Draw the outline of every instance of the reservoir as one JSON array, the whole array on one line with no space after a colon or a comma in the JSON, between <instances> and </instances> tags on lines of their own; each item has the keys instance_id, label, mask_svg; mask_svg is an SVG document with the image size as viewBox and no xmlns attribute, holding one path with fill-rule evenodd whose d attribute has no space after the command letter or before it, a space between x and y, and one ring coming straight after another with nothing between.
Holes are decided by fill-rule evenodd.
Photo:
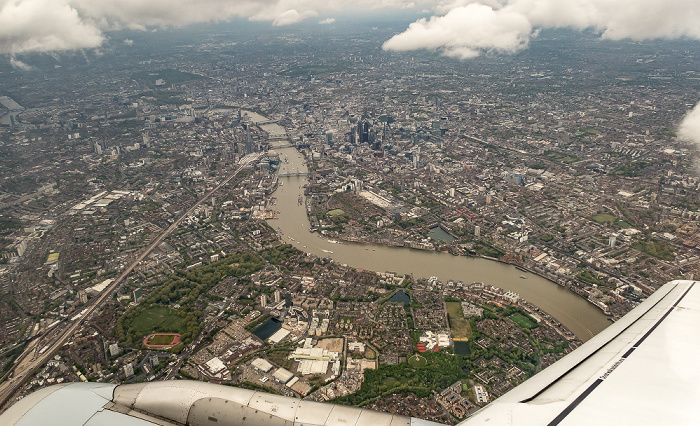
<instances>
[{"instance_id":1,"label":"reservoir","mask_svg":"<svg viewBox=\"0 0 700 426\"><path fill-rule=\"evenodd\" d=\"M410 296L402 290L398 290L390 299L389 297L388 302L397 303L402 303L405 305L407 305L411 303Z\"/></svg>"},{"instance_id":2,"label":"reservoir","mask_svg":"<svg viewBox=\"0 0 700 426\"><path fill-rule=\"evenodd\" d=\"M253 330L252 329L252 333L263 341L267 339L280 329L283 323L277 319L271 318Z\"/></svg>"},{"instance_id":3,"label":"reservoir","mask_svg":"<svg viewBox=\"0 0 700 426\"><path fill-rule=\"evenodd\" d=\"M454 350L456 354L468 356L471 352L470 349L469 342L463 341L455 341L454 344Z\"/></svg>"},{"instance_id":4,"label":"reservoir","mask_svg":"<svg viewBox=\"0 0 700 426\"><path fill-rule=\"evenodd\" d=\"M381 272L391 271L400 274L412 274L414 278L427 278L434 276L444 282L451 280L468 283L481 282L516 292L524 299L534 304L555 318L572 331L581 341L586 341L607 327L610 323L601 311L576 294L542 277L518 270L513 266L486 259L454 256L448 253L426 251L400 247L390 247L376 244L348 243L330 241L318 233L309 232L310 224L307 217L305 203L299 203L299 197L304 197L305 176L280 177L282 184L273 195L277 198L276 209L280 211L279 218L270 220L270 225L279 231L284 242L293 244L300 250L317 256L330 258L337 262L357 268ZM295 148L283 147L288 141L273 142L273 147L282 158L287 157L289 162L281 162L280 174L293 170L306 171L305 159ZM260 127L269 133L277 135L284 134L284 129L276 124L265 124ZM267 119L254 113L248 113L254 121L263 121ZM520 279L521 274L529 279Z\"/></svg>"},{"instance_id":5,"label":"reservoir","mask_svg":"<svg viewBox=\"0 0 700 426\"><path fill-rule=\"evenodd\" d=\"M429 233L429 237L436 241L441 242L439 241L449 244L457 239L451 235L444 230L439 226L435 227L431 228Z\"/></svg>"}]
</instances>

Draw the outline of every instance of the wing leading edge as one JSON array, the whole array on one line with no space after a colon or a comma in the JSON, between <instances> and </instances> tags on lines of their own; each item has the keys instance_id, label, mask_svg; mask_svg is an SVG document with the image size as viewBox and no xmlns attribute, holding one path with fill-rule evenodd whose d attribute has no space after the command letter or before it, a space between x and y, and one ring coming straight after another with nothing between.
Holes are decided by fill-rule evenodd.
<instances>
[{"instance_id":1,"label":"wing leading edge","mask_svg":"<svg viewBox=\"0 0 700 426\"><path fill-rule=\"evenodd\" d=\"M323 426L327 425L350 426L361 425L384 426L442 426L429 421L359 408L308 401L261 392L195 381L166 381L136 384L120 385L97 383L75 383L45 388L21 400L7 410L0 418L0 424L21 426L43 424L76 426L113 425L179 425L202 426L206 425L293 426Z\"/></svg>"}]
</instances>

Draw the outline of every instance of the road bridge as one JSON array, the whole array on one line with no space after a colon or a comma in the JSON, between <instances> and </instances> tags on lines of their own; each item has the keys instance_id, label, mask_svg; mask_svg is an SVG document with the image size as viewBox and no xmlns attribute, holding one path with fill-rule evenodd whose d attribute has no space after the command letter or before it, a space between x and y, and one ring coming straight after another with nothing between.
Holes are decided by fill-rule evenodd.
<instances>
[{"instance_id":1,"label":"road bridge","mask_svg":"<svg viewBox=\"0 0 700 426\"><path fill-rule=\"evenodd\" d=\"M308 172L303 171L291 171L287 172L281 172L277 175L280 177L284 177L301 176L307 176L308 174Z\"/></svg>"},{"instance_id":2,"label":"road bridge","mask_svg":"<svg viewBox=\"0 0 700 426\"><path fill-rule=\"evenodd\" d=\"M275 143L272 145L272 149L291 148L296 148L296 146L287 141L283 140L278 140L274 141L272 140L270 141Z\"/></svg>"}]
</instances>

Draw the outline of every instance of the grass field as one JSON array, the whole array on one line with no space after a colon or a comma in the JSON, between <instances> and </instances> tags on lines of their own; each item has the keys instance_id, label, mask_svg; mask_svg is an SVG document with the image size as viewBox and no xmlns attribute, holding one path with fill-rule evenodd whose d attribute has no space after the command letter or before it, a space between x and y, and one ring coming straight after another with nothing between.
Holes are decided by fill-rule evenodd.
<instances>
[{"instance_id":1,"label":"grass field","mask_svg":"<svg viewBox=\"0 0 700 426\"><path fill-rule=\"evenodd\" d=\"M446 302L446 308L453 339L466 339L471 338L472 332L470 324L464 317L462 308L460 302Z\"/></svg>"},{"instance_id":2,"label":"grass field","mask_svg":"<svg viewBox=\"0 0 700 426\"><path fill-rule=\"evenodd\" d=\"M390 389L395 387L399 385L401 382L397 379L392 377L388 377L384 379L382 383Z\"/></svg>"},{"instance_id":3,"label":"grass field","mask_svg":"<svg viewBox=\"0 0 700 426\"><path fill-rule=\"evenodd\" d=\"M427 359L421 355L415 354L408 359L408 363L415 368L421 368L426 366L427 364Z\"/></svg>"},{"instance_id":4,"label":"grass field","mask_svg":"<svg viewBox=\"0 0 700 426\"><path fill-rule=\"evenodd\" d=\"M554 161L563 162L561 163L570 164L579 161L579 158L575 157L575 156L554 151L546 151L545 156Z\"/></svg>"},{"instance_id":5,"label":"grass field","mask_svg":"<svg viewBox=\"0 0 700 426\"><path fill-rule=\"evenodd\" d=\"M617 218L613 215L608 213L600 213L591 217L592 220L596 222L601 224L608 223L613 223L616 219Z\"/></svg>"},{"instance_id":6,"label":"grass field","mask_svg":"<svg viewBox=\"0 0 700 426\"><path fill-rule=\"evenodd\" d=\"M675 255L671 247L666 242L659 240L651 240L649 241L639 241L632 244L633 248L655 257L659 258L663 260L671 261L675 259Z\"/></svg>"},{"instance_id":7,"label":"grass field","mask_svg":"<svg viewBox=\"0 0 700 426\"><path fill-rule=\"evenodd\" d=\"M327 215L330 216L335 216L344 215L345 213L343 210L339 209L335 209L327 212Z\"/></svg>"},{"instance_id":8,"label":"grass field","mask_svg":"<svg viewBox=\"0 0 700 426\"><path fill-rule=\"evenodd\" d=\"M147 91L130 97L133 97L131 98L150 97L155 98L156 103L159 105L168 105L166 104L181 105L187 103L187 101L177 96L181 94L181 92L178 92L151 90L153 91Z\"/></svg>"},{"instance_id":9,"label":"grass field","mask_svg":"<svg viewBox=\"0 0 700 426\"><path fill-rule=\"evenodd\" d=\"M159 346L166 345L171 345L173 342L176 336L175 334L168 334L166 335L156 335L150 338L148 342L149 345Z\"/></svg>"},{"instance_id":10,"label":"grass field","mask_svg":"<svg viewBox=\"0 0 700 426\"><path fill-rule=\"evenodd\" d=\"M169 332L182 333L182 319L176 315L174 310L165 306L155 306L150 308L145 309L134 318L131 324L138 331L139 335L145 336L157 332Z\"/></svg>"},{"instance_id":11,"label":"grass field","mask_svg":"<svg viewBox=\"0 0 700 426\"><path fill-rule=\"evenodd\" d=\"M533 320L527 317L526 316L516 312L509 317L512 320L517 324L523 328L532 329L537 327L537 323Z\"/></svg>"}]
</instances>

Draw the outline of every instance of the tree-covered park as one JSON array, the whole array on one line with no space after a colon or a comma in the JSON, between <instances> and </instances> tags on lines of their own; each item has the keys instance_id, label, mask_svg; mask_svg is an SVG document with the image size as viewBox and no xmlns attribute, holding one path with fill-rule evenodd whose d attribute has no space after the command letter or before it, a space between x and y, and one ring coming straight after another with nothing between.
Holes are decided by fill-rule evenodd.
<instances>
[{"instance_id":1,"label":"tree-covered park","mask_svg":"<svg viewBox=\"0 0 700 426\"><path fill-rule=\"evenodd\" d=\"M172 332L182 334L182 346L188 345L201 330L199 298L226 277L242 277L258 271L264 267L265 262L258 254L241 252L229 255L218 261L190 270L179 270L174 273L147 296L143 301L128 310L117 320L117 335L120 341L127 346L132 347L139 345L142 338L149 334L157 332Z\"/></svg>"},{"instance_id":2,"label":"tree-covered park","mask_svg":"<svg viewBox=\"0 0 700 426\"><path fill-rule=\"evenodd\" d=\"M378 398L397 393L413 393L420 397L429 397L433 391L438 392L451 385L458 380L467 378L469 370L471 364L467 358L460 355L454 355L446 351L427 353L421 355L426 362L401 363L396 365L381 365L375 370L365 370L365 379L359 391L355 393L333 400L333 402L346 405L359 406L367 405Z\"/></svg>"}]
</instances>

